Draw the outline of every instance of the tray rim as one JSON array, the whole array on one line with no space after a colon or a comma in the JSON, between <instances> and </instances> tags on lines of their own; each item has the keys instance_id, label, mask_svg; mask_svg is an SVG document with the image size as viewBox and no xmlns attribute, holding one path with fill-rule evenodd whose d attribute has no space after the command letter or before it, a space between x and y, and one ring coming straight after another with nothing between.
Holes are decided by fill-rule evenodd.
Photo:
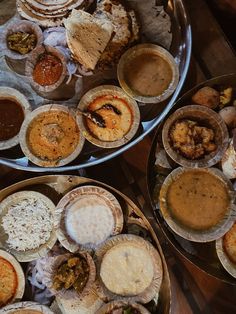
<instances>
[{"instance_id":1,"label":"tray rim","mask_svg":"<svg viewBox=\"0 0 236 314\"><path fill-rule=\"evenodd\" d=\"M138 206L127 196L115 188L107 184L97 180L92 179L77 175L50 174L52 175L44 175L33 177L28 179L22 180L6 187L0 191L0 202L12 193L14 193L18 190L29 186L41 184L49 184L56 183L59 178L63 178L68 180L73 179L71 180L81 179L77 183L72 185L70 181L70 189L73 189L82 184L96 184L106 189L110 192L119 195L141 218L145 225L148 229L151 235L159 254L160 255L163 269L163 273L162 284L163 284L165 279L168 289L169 295L168 306L167 311L163 313L171 313L172 301L172 293L170 277L169 270L167 264L166 259L156 233L152 225L146 217ZM159 297L160 296L161 289L158 293ZM134 220L129 220L131 224Z\"/></svg>"},{"instance_id":2,"label":"tray rim","mask_svg":"<svg viewBox=\"0 0 236 314\"><path fill-rule=\"evenodd\" d=\"M156 130L151 144L151 148L148 155L148 160L146 168L146 181L148 192L148 196L152 209L152 211L155 221L160 229L161 233L164 237L177 253L178 253L186 260L203 272L212 277L218 280L236 287L236 280L229 275L231 279L223 278L207 271L204 265L203 261L199 260L197 265L193 259L194 259L192 255L179 245L178 241L173 236L169 237L167 231L171 233L173 232L165 226L163 227L162 217L158 217L155 211L155 205L152 198L151 191L152 191L151 186L150 178L153 165L151 165L151 161L155 153L155 149L158 137L159 132L163 124L160 124ZM192 88L186 91L177 101L172 109L175 110L183 106L178 107L179 102L180 103L192 93L202 87L208 85L208 84L217 80L221 80L226 79L231 77L236 79L236 73L231 73L213 77L205 80L199 83Z\"/></svg>"},{"instance_id":3,"label":"tray rim","mask_svg":"<svg viewBox=\"0 0 236 314\"><path fill-rule=\"evenodd\" d=\"M34 172L44 172L42 173L55 172L53 173L63 172L71 170L77 170L97 165L104 162L116 157L132 147L141 141L154 129L159 125L169 112L173 106L178 97L181 90L184 84L188 71L190 63L192 48L192 34L190 20L187 8L185 4L185 0L172 0L174 9L174 16L176 13L176 6L181 7L184 28L186 50L185 59L183 69L181 72L180 79L177 87L164 110L156 117L150 121L146 122L142 122L141 124L147 124L148 129L143 133L136 138L112 153L109 153L102 157L98 158L91 156L87 161L80 164L64 166L60 167L41 167L34 165L30 166L26 165L27 166L20 165L17 161L9 160L9 158L0 157L0 165L4 165L14 169L27 171Z\"/></svg>"}]
</instances>

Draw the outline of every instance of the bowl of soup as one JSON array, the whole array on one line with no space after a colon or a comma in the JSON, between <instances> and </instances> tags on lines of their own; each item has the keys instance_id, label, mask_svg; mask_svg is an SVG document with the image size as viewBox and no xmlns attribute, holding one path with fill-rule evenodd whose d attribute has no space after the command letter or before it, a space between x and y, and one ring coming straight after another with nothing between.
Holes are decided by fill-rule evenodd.
<instances>
[{"instance_id":1,"label":"bowl of soup","mask_svg":"<svg viewBox=\"0 0 236 314\"><path fill-rule=\"evenodd\" d=\"M173 93L177 86L179 79L179 74L178 67L172 55L165 49L157 45L151 44L140 44L129 49L123 54L119 62L117 72L119 83L122 88L129 96L142 103L158 103L164 101Z\"/></svg>"},{"instance_id":2,"label":"bowl of soup","mask_svg":"<svg viewBox=\"0 0 236 314\"><path fill-rule=\"evenodd\" d=\"M171 172L167 177L162 185L159 198L160 204L160 209L163 217L170 228L179 235L188 240L198 242L207 242L212 241L220 237L230 229L234 221L235 211L234 198L235 200L235 193L231 183L218 168L185 168L179 167Z\"/></svg>"}]
</instances>

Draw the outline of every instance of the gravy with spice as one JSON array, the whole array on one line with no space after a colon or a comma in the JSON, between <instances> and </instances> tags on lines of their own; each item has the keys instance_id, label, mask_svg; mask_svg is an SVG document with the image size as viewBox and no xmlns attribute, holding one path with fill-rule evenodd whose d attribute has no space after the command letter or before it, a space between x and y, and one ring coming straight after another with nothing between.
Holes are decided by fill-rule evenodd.
<instances>
[{"instance_id":1,"label":"gravy with spice","mask_svg":"<svg viewBox=\"0 0 236 314\"><path fill-rule=\"evenodd\" d=\"M160 95L168 88L172 80L173 75L172 70L170 66L163 58L156 54L152 53L144 53L137 56L130 60L126 67L124 75L126 82L133 91L143 96L148 96L152 97Z\"/></svg>"},{"instance_id":2,"label":"gravy with spice","mask_svg":"<svg viewBox=\"0 0 236 314\"><path fill-rule=\"evenodd\" d=\"M167 204L172 216L185 226L197 230L201 230L208 229L215 226L221 221L230 205L230 199L227 187L221 180L211 173L201 170L200 171L190 170L179 175L171 184L167 193Z\"/></svg>"}]
</instances>

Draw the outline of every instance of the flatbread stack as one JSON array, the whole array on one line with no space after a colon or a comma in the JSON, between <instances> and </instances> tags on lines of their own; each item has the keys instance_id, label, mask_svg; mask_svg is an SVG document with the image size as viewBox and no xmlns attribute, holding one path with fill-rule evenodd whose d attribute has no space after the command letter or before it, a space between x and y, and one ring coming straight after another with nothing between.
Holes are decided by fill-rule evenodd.
<instances>
[{"instance_id":1,"label":"flatbread stack","mask_svg":"<svg viewBox=\"0 0 236 314\"><path fill-rule=\"evenodd\" d=\"M67 43L72 53L74 59L80 62L85 68L94 70L95 67L98 61L106 47L111 37L113 31L113 27L112 23L108 20L95 17L88 13L81 10L77 10L73 9L71 16L65 20L64 23L66 30Z\"/></svg>"},{"instance_id":2,"label":"flatbread stack","mask_svg":"<svg viewBox=\"0 0 236 314\"><path fill-rule=\"evenodd\" d=\"M21 17L34 22L38 24L43 27L52 27L61 25L63 23L63 19L67 17L74 8L81 9L85 8L89 1L87 0L17 0L16 2L17 6L17 10Z\"/></svg>"},{"instance_id":3,"label":"flatbread stack","mask_svg":"<svg viewBox=\"0 0 236 314\"><path fill-rule=\"evenodd\" d=\"M125 50L129 47L131 43L139 39L139 25L137 21L135 12L133 10L129 10L123 5L122 1L106 0L102 0L98 2L96 11L94 12L94 16L98 17L102 14L106 13L106 19L112 22L114 30L114 35L108 44L99 61L99 67L102 68L116 64Z\"/></svg>"}]
</instances>

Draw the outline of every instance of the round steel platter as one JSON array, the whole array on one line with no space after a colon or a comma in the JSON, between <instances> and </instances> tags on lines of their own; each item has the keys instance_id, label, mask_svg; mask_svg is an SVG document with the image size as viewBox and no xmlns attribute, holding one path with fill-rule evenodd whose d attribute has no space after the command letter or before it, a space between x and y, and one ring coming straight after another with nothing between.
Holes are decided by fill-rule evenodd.
<instances>
[{"instance_id":1,"label":"round steel platter","mask_svg":"<svg viewBox=\"0 0 236 314\"><path fill-rule=\"evenodd\" d=\"M140 209L126 196L117 190L103 183L87 178L77 176L61 175L46 175L25 180L12 185L0 191L0 202L8 196L16 192L24 190L39 192L50 198L56 205L62 197L68 192L77 187L87 185L92 186L98 186L107 190L113 194L121 205L123 211L125 223L124 231L125 233L134 234L141 236L152 243L152 244L158 251L160 255L163 269L163 277L159 293L155 297L148 305L149 310L153 313L158 314L166 314L170 313L171 295L170 279L167 266L160 244L156 235L150 224ZM71 300L66 300L63 306L70 306ZM62 301L60 298L56 298L57 305L60 306ZM29 294L24 297L27 300L31 299L31 291ZM52 304L52 309L55 304L55 300ZM27 286L28 291L31 290ZM84 313L80 311L79 313Z\"/></svg>"},{"instance_id":2,"label":"round steel platter","mask_svg":"<svg viewBox=\"0 0 236 314\"><path fill-rule=\"evenodd\" d=\"M204 243L198 243L186 240L172 231L168 226L162 216L158 207L157 202L154 201L153 196L155 186L157 181L156 176L158 176L159 188L156 189L158 191L163 181L169 173L165 172L159 173L155 168L155 155L157 143L160 142L163 122L158 128L154 137L149 156L147 170L147 181L149 194L155 218L163 233L170 243L178 252L192 263L208 274L224 282L236 285L236 279L230 276L223 267L217 256L216 250L215 241ZM236 74L230 74L214 78L204 82L196 86L181 97L176 103L170 113L183 106L189 104L188 101L195 92L204 86L231 86L236 89Z\"/></svg>"},{"instance_id":3,"label":"round steel platter","mask_svg":"<svg viewBox=\"0 0 236 314\"><path fill-rule=\"evenodd\" d=\"M184 83L189 66L192 45L191 28L187 12L184 4L182 0L172 0L170 1L157 1L157 5L164 3L168 3L165 9L171 18L172 40L170 51L179 67L180 80L174 93L165 103L152 105L148 104L140 107L141 115L141 123L137 134L130 142L119 148L113 149L103 149L94 146L87 142L80 156L74 161L68 165L56 168L55 167L43 168L35 165L26 158L18 146L0 153L0 164L2 164L17 169L38 172L59 172L71 170L80 169L98 164L106 161L117 156L125 151L139 142L159 124L169 112L178 96ZM5 72L0 70L0 85L4 85L7 79L14 86L20 85L20 89L26 93L30 101L37 107L40 101L40 96L34 93L27 81L22 79L25 78L9 71ZM0 60L3 63L3 56ZM74 92L73 90L65 92Z\"/></svg>"}]
</instances>

